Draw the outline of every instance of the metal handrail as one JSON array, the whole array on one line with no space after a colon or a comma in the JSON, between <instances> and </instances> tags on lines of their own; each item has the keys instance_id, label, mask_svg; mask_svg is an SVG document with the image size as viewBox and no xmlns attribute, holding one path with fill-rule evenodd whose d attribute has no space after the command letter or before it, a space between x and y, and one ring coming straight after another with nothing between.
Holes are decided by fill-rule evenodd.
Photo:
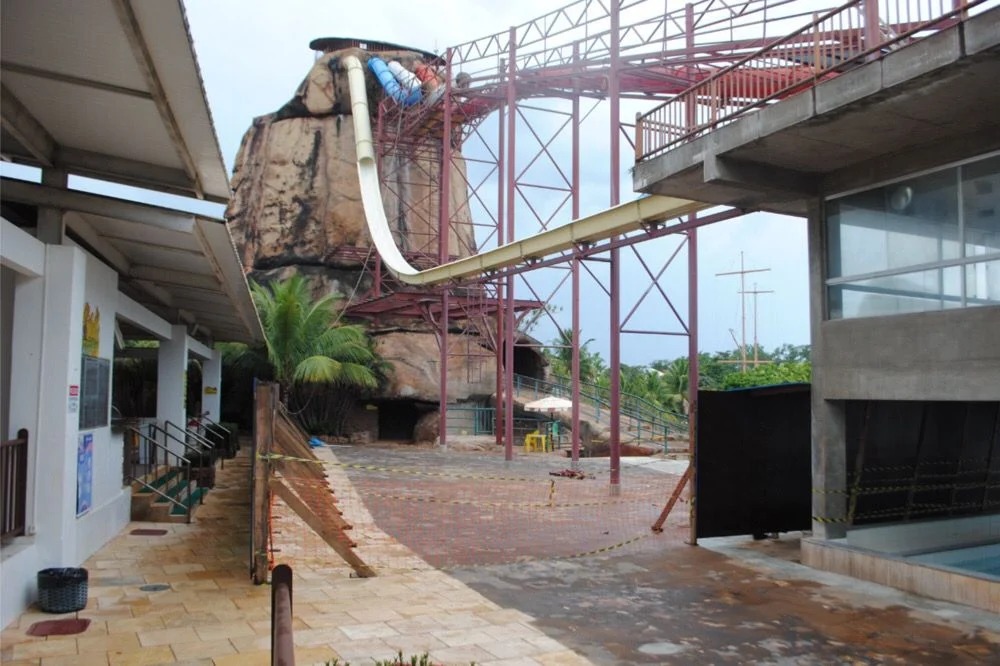
<instances>
[{"instance_id":1,"label":"metal handrail","mask_svg":"<svg viewBox=\"0 0 1000 666\"><path fill-rule=\"evenodd\" d=\"M215 448L214 444L197 432L185 427L184 428L168 420L164 420L164 429L168 431L173 428L184 435L189 436L194 438L198 444L207 449L213 453Z\"/></svg>"},{"instance_id":2,"label":"metal handrail","mask_svg":"<svg viewBox=\"0 0 1000 666\"><path fill-rule=\"evenodd\" d=\"M175 466L182 471L182 476L187 493L190 494L191 476L190 472L191 468L189 460L171 450L137 428L131 426L125 430L133 432L147 445L148 458L151 462L151 467L155 470L158 465L155 453L158 450L163 452L163 464L169 467L169 456L175 457L179 463ZM186 522L190 523L192 510L191 503L184 503L159 490L139 476L136 469L138 463L133 460L130 480L138 483L150 491L162 497L169 502L184 509Z\"/></svg>"},{"instance_id":3,"label":"metal handrail","mask_svg":"<svg viewBox=\"0 0 1000 666\"><path fill-rule=\"evenodd\" d=\"M665 437L672 430L678 433L687 433L687 416L660 408L641 397L626 393L622 393L623 402L618 409L620 413L636 422L636 433L641 435L642 423L648 423L652 431L662 428ZM555 382L515 374L515 382L518 388L525 386L553 395L571 395L571 387L569 383ZM610 389L593 384L581 382L581 388L588 387L593 392L581 391L581 395L593 404L595 411L595 420L601 421L601 406L610 413L610 395L604 396L602 392L609 393ZM556 390L544 390L552 387Z\"/></svg>"},{"instance_id":4,"label":"metal handrail","mask_svg":"<svg viewBox=\"0 0 1000 666\"><path fill-rule=\"evenodd\" d=\"M939 10L936 15L924 16L918 8L915 15L906 2L896 7L897 15L889 23L881 17L877 23L867 24L867 15L856 28L851 17L844 18L850 10L866 14L865 0L850 0L839 7L823 13L792 33L771 42L701 80L667 102L638 117L636 124L636 163L656 156L676 145L732 122L747 112L758 109L780 98L808 89L829 76L836 76L848 66L863 62L929 30L942 29L967 16L969 11L988 0L961 0L958 4L938 0ZM739 80L740 73L757 74L768 71L762 64L787 67L787 63L803 63L812 60L814 65L798 65L801 76L786 75L778 77L772 86L757 81L754 85ZM835 29L856 35L857 44L834 41ZM710 114L699 120L696 106L708 101ZM829 48L831 56L821 65L821 58ZM935 14L931 2L927 14ZM652 146L652 139L660 139L659 143ZM897 25L901 30L885 28Z\"/></svg>"},{"instance_id":5,"label":"metal handrail","mask_svg":"<svg viewBox=\"0 0 1000 666\"><path fill-rule=\"evenodd\" d=\"M192 469L196 467L200 470L207 469L213 465L210 455L208 465L204 461L204 455L205 451L179 438L172 434L164 427L154 422L145 425L152 431L163 434L166 438L179 444L185 449L185 453L193 452L198 454L198 465L193 465L191 460L184 458L185 463ZM202 493L199 497L199 504L204 504L204 496ZM164 422L168 425L174 425L175 429L179 427L167 421Z\"/></svg>"}]
</instances>

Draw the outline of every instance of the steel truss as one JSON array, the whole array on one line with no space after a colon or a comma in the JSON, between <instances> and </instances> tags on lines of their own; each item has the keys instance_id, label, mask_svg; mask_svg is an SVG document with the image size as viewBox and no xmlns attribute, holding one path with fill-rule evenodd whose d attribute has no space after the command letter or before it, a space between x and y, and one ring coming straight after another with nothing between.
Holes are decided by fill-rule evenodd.
<instances>
[{"instance_id":1,"label":"steel truss","mask_svg":"<svg viewBox=\"0 0 1000 666\"><path fill-rule=\"evenodd\" d=\"M435 64L445 76L445 92L436 102L404 108L386 98L379 106L376 135L385 190L391 200L403 200L407 169L429 173L437 198L435 205L414 207L434 211L437 220L426 220L427 235L408 250L416 263L439 263L501 245L581 216L582 208L620 203L622 136L634 151L634 120L622 117L623 102L632 110L635 99L654 106L674 99L706 79L719 76L764 47L810 23L821 9L792 0L699 0L682 5L664 0L581 0L508 30L452 47ZM441 444L447 444L448 362L455 352L448 336L473 332L491 352L497 371L497 442L513 458L513 371L518 319L534 308L544 307L566 289L573 307L568 331L555 322L572 344L573 422L579 424L580 314L584 280L597 286L587 293L603 293L607 298L610 335L611 413L611 487L620 485L620 378L622 334L685 336L689 344L689 422L696 423L698 374L697 228L748 212L735 209L684 218L595 245L577 247L558 256L535 259L466 284L430 291L411 292L389 286L376 258L374 299L390 291L400 304L395 312L414 315L414 302L426 303L422 315L437 328L441 353ZM742 71L739 101L725 100L729 105L751 101L771 88L757 83L774 76L785 82L816 81L810 62L775 59L774 71ZM606 186L581 181L582 162L608 164ZM634 326L638 311L654 303L664 314L655 328ZM635 296L621 285L624 264L635 268L646 282ZM861 30L854 25L830 39L846 44L860 40ZM672 238L672 250L651 252L645 240ZM693 127L703 98L693 97L686 122ZM677 293L677 269L686 261L687 289ZM580 452L580 428L572 428L572 455L575 463ZM582 135L605 112L609 118L604 128ZM457 178L469 201L448 195ZM379 307L368 302L353 311L370 315ZM868 25L877 25L878 10L867 14ZM471 242L460 230L475 228ZM691 431L692 453L697 434Z\"/></svg>"}]
</instances>

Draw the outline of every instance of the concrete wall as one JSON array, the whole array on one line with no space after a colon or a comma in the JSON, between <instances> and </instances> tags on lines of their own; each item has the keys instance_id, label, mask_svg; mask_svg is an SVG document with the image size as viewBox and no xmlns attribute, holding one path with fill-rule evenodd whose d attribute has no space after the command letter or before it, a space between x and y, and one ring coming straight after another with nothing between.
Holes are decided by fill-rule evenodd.
<instances>
[{"instance_id":1,"label":"concrete wall","mask_svg":"<svg viewBox=\"0 0 1000 666\"><path fill-rule=\"evenodd\" d=\"M942 400L979 401L1000 400L1000 306L889 316L825 321L821 323L818 339L822 364L822 389L824 399L901 400Z\"/></svg>"}]
</instances>

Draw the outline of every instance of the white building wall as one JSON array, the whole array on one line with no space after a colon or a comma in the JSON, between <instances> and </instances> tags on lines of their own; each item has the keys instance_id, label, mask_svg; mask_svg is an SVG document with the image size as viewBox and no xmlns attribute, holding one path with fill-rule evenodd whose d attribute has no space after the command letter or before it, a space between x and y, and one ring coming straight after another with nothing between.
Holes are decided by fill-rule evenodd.
<instances>
[{"instance_id":1,"label":"white building wall","mask_svg":"<svg viewBox=\"0 0 1000 666\"><path fill-rule=\"evenodd\" d=\"M76 519L76 544L75 561L82 562L115 535L129 522L131 493L128 487L123 486L122 467L122 442L120 433L113 436L110 426L110 395L112 382L109 381L109 412L106 426L80 432L78 437L88 433L93 437L92 500L91 509ZM97 357L114 361L114 328L119 295L117 273L90 255L86 255L85 301L92 311L97 310L100 314L100 331Z\"/></svg>"}]
</instances>

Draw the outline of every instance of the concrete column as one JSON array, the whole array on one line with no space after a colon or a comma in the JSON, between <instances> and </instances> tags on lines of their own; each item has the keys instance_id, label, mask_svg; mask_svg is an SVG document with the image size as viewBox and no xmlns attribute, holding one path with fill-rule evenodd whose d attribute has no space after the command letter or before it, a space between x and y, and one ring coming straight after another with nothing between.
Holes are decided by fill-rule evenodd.
<instances>
[{"instance_id":1,"label":"concrete column","mask_svg":"<svg viewBox=\"0 0 1000 666\"><path fill-rule=\"evenodd\" d=\"M810 277L811 356L813 372L811 393L812 411L812 474L813 494L812 511L814 536L825 539L842 538L846 533L846 498L847 480L844 402L825 400L824 380L825 360L823 337L823 325L826 318L827 303L825 282L827 242L822 202L818 199L810 207L808 221L808 234Z\"/></svg>"},{"instance_id":2,"label":"concrete column","mask_svg":"<svg viewBox=\"0 0 1000 666\"><path fill-rule=\"evenodd\" d=\"M174 324L171 328L171 338L160 342L158 355L157 420L161 422L169 421L181 428L186 427L187 417L185 405L187 365L188 355L186 326ZM170 450L179 455L183 455L183 447L175 441L169 441L167 445Z\"/></svg>"},{"instance_id":3,"label":"concrete column","mask_svg":"<svg viewBox=\"0 0 1000 666\"><path fill-rule=\"evenodd\" d=\"M28 479L28 531L35 532L40 560L37 567L76 566L76 479L82 332L86 277L86 261L83 252L74 247L51 245L46 247L45 277L19 280L16 288L11 370L17 382L17 390L11 395L11 418L13 423L29 429L30 445ZM70 400L71 386L77 391L75 400Z\"/></svg>"},{"instance_id":4,"label":"concrete column","mask_svg":"<svg viewBox=\"0 0 1000 666\"><path fill-rule=\"evenodd\" d=\"M221 382L222 354L220 350L213 348L211 358L202 360L202 398L201 413L207 413L209 418L215 421L221 421Z\"/></svg>"},{"instance_id":5,"label":"concrete column","mask_svg":"<svg viewBox=\"0 0 1000 666\"><path fill-rule=\"evenodd\" d=\"M40 207L38 211L37 228L37 239L47 244L62 244L65 229L64 218L64 211L56 208ZM43 185L64 189L68 187L68 174L64 170L52 168L42 169L41 181Z\"/></svg>"}]
</instances>

